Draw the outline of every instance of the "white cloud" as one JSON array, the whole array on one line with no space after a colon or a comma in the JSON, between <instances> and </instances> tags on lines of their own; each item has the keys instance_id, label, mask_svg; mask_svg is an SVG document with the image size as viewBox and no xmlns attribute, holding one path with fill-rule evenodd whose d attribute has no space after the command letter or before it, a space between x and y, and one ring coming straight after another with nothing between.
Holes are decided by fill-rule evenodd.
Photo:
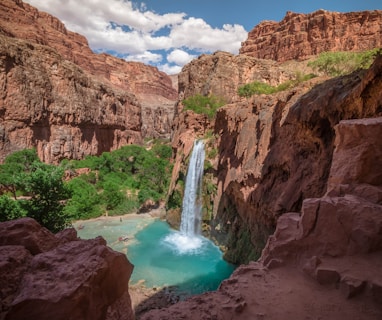
<instances>
[{"instance_id":1,"label":"white cloud","mask_svg":"<svg viewBox=\"0 0 382 320\"><path fill-rule=\"evenodd\" d=\"M196 57L195 55L192 55L187 52L183 50L177 49L176 49L171 52L171 53L167 55L167 61L170 63L172 63L182 66L186 64Z\"/></svg>"},{"instance_id":2,"label":"white cloud","mask_svg":"<svg viewBox=\"0 0 382 320\"><path fill-rule=\"evenodd\" d=\"M175 25L171 31L170 36L175 46L185 46L189 48L204 51L214 51L219 50L226 51L237 54L242 42L246 39L247 33L243 27L239 25L223 25L223 29L213 28L201 19L191 17L190 19L184 20L182 24Z\"/></svg>"},{"instance_id":3,"label":"white cloud","mask_svg":"<svg viewBox=\"0 0 382 320\"><path fill-rule=\"evenodd\" d=\"M167 56L168 64L164 61L162 66L156 65L164 70L179 70L183 65L195 57L185 51L189 49L196 53L205 53L220 50L237 54L241 44L247 37L247 33L241 25L225 25L221 28L214 28L201 19L189 17L184 13L170 13L161 15L148 10L144 4L137 6L131 1L125 0L89 0L85 1L71 0L23 0L43 11L48 12L63 21L68 29L80 33L86 37L91 48L98 51L113 51L132 60L156 64L160 63L160 55L150 52L156 50L174 50Z\"/></svg>"},{"instance_id":4,"label":"white cloud","mask_svg":"<svg viewBox=\"0 0 382 320\"><path fill-rule=\"evenodd\" d=\"M166 73L167 74L171 75L180 73L181 69L182 71L182 66L174 65L172 66L166 63L158 67L158 69Z\"/></svg>"},{"instance_id":5,"label":"white cloud","mask_svg":"<svg viewBox=\"0 0 382 320\"><path fill-rule=\"evenodd\" d=\"M129 55L128 55L124 57L125 60L130 61L136 61L141 62L147 64L156 64L160 63L163 59L162 55L154 53L147 51L141 54Z\"/></svg>"}]
</instances>

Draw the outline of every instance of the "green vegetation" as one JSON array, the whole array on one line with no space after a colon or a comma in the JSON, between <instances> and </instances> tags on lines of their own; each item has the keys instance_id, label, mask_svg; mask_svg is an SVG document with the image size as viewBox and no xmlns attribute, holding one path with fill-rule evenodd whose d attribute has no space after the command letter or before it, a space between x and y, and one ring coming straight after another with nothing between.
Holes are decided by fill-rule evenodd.
<instances>
[{"instance_id":1,"label":"green vegetation","mask_svg":"<svg viewBox=\"0 0 382 320\"><path fill-rule=\"evenodd\" d=\"M203 114L207 115L209 119L214 119L217 109L226 104L223 98L211 95L207 96L200 95L198 94L183 100L184 110L191 110L198 114Z\"/></svg>"},{"instance_id":2,"label":"green vegetation","mask_svg":"<svg viewBox=\"0 0 382 320\"><path fill-rule=\"evenodd\" d=\"M0 166L0 176L2 189L9 192L0 198L0 222L25 216L31 217L53 232L57 232L66 227L69 223L69 218L65 215L63 201L68 198L69 193L63 181L63 168L45 164L38 160L35 150L23 150L10 155L5 160L4 164ZM16 197L18 193L27 197L21 200ZM13 196L13 200L8 194Z\"/></svg>"},{"instance_id":3,"label":"green vegetation","mask_svg":"<svg viewBox=\"0 0 382 320\"><path fill-rule=\"evenodd\" d=\"M238 94L239 96L248 98L256 94L271 94L289 89L294 87L298 84L313 78L316 75L310 74L304 75L300 73L296 73L296 76L294 80L290 80L283 83L277 86L272 86L268 84L263 82L257 81L243 85L238 88Z\"/></svg>"},{"instance_id":4,"label":"green vegetation","mask_svg":"<svg viewBox=\"0 0 382 320\"><path fill-rule=\"evenodd\" d=\"M106 211L111 215L128 213L134 211L147 200L158 201L165 199L172 168L170 164L171 147L162 143L155 143L150 150L146 150L143 146L131 145L112 152L106 152L99 156L89 156L80 161L70 160L64 160L60 166L48 165L43 163L38 159L35 150L25 150L14 153L6 158L4 164L0 165L0 174L1 188L5 193L0 198L0 222L25 216L31 217L53 232L57 232L69 225L71 220L92 218L99 216ZM85 168L84 173L66 182L63 179L64 171L71 172L75 176L75 169Z\"/></svg>"},{"instance_id":5,"label":"green vegetation","mask_svg":"<svg viewBox=\"0 0 382 320\"><path fill-rule=\"evenodd\" d=\"M169 145L162 143L154 143L150 150L146 150L144 147L136 145L129 145L112 152L105 152L100 156L88 156L84 160L76 161L71 161L65 164L73 169L88 168L91 172L83 175L69 182L70 189L75 191L71 199L68 203L66 210L76 219L85 218L96 216L101 212L107 210L109 215L113 215L133 212L149 199L155 202L165 199L172 168L169 161L171 156L172 150ZM85 182L88 188L75 186ZM94 194L98 194L98 197L94 198Z\"/></svg>"},{"instance_id":6,"label":"green vegetation","mask_svg":"<svg viewBox=\"0 0 382 320\"><path fill-rule=\"evenodd\" d=\"M381 49L374 49L369 51L361 52L326 52L319 55L318 58L307 65L318 71L326 74L330 76L339 76L351 73L357 70L369 68L372 63L377 55L377 54L381 52Z\"/></svg>"}]
</instances>

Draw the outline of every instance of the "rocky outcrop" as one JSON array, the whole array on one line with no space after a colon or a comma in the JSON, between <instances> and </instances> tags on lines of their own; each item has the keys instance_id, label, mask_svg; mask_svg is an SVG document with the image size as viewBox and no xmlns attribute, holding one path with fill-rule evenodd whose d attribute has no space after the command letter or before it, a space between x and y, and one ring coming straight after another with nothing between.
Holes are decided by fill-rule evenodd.
<instances>
[{"instance_id":1,"label":"rocky outcrop","mask_svg":"<svg viewBox=\"0 0 382 320\"><path fill-rule=\"evenodd\" d=\"M266 21L262 22L249 32L247 40L242 45L239 53L258 58L280 61L285 61L295 59L305 59L313 55L328 51L360 51L377 48L382 46L382 10L343 13L320 10L309 14L301 14L288 12L282 21L278 22L272 21Z\"/></svg>"},{"instance_id":2,"label":"rocky outcrop","mask_svg":"<svg viewBox=\"0 0 382 320\"><path fill-rule=\"evenodd\" d=\"M0 319L7 319L134 319L128 288L128 284L133 268L124 254L115 252L106 246L106 241L100 237L90 240L78 240L75 229L67 229L55 235L39 225L35 220L28 218L23 218L16 220L0 223Z\"/></svg>"},{"instance_id":3,"label":"rocky outcrop","mask_svg":"<svg viewBox=\"0 0 382 320\"><path fill-rule=\"evenodd\" d=\"M141 112L139 103L135 96L104 83L85 73L76 65L66 60L53 49L21 40L15 39L0 35L0 153L0 159L4 158L7 154L25 148L35 147L41 160L51 163L58 163L62 158L81 159L87 155L98 155L105 151L114 150L124 145L141 142Z\"/></svg>"},{"instance_id":4,"label":"rocky outcrop","mask_svg":"<svg viewBox=\"0 0 382 320\"><path fill-rule=\"evenodd\" d=\"M238 91L239 86L255 81L262 81L273 85L277 85L295 77L295 73L283 67L273 61L257 59L244 55L235 55L225 52L220 51L210 55L202 55L192 61L184 67L178 77L179 96L182 99L198 94L206 96L210 94L223 98L228 104L239 100Z\"/></svg>"},{"instance_id":5,"label":"rocky outcrop","mask_svg":"<svg viewBox=\"0 0 382 320\"><path fill-rule=\"evenodd\" d=\"M224 280L217 291L197 296L164 309L149 311L141 319L149 320L170 318L193 319L192 310L197 310L199 319L282 319L286 316L295 319L317 318L334 319L350 318L376 320L382 316L382 302L381 298L382 278L380 271L382 264L382 164L381 156L382 146L379 139L382 133L382 117L341 121L335 127L335 148L332 159L326 193L320 198L310 198L303 201L301 214L297 212L284 213L278 220L276 231L269 239L259 261L240 266L228 280Z\"/></svg>"},{"instance_id":6,"label":"rocky outcrop","mask_svg":"<svg viewBox=\"0 0 382 320\"><path fill-rule=\"evenodd\" d=\"M171 78L156 68L135 62L128 62L106 54L96 54L91 51L85 38L78 34L67 30L63 23L54 17L18 0L5 0L0 3L0 34L2 34L1 71L1 101L2 109L0 117L9 123L0 129L4 146L0 146L0 161L10 152L32 146L37 147L41 159L47 162L56 162L63 158L71 158L78 159L88 154L93 155L112 150L126 144L140 142L141 136L170 138L170 124L174 111L173 106L177 97ZM31 114L35 114L33 123L24 120ZM14 120L10 114L19 113ZM35 121L43 130L37 130ZM11 74L17 69L17 77ZM55 119L58 109L61 115Z\"/></svg>"},{"instance_id":7,"label":"rocky outcrop","mask_svg":"<svg viewBox=\"0 0 382 320\"><path fill-rule=\"evenodd\" d=\"M252 102L227 106L218 111L215 127L215 131L220 134L218 175L217 218L221 217L223 225L230 222L226 229L236 232L238 238L242 237L240 229L249 227L252 242L255 247L255 257L259 255L269 234L273 233L277 218L284 213L292 211L300 211L304 199L323 196L326 191L334 147L335 127L341 120L348 119L381 116L381 89L382 57L379 57L368 71L357 73L344 77L331 79L321 83L307 82L295 89L271 96L254 97ZM240 242L232 244L231 249L242 254Z\"/></svg>"},{"instance_id":8,"label":"rocky outcrop","mask_svg":"<svg viewBox=\"0 0 382 320\"><path fill-rule=\"evenodd\" d=\"M382 60L380 56L369 70L355 73L344 77L329 79L318 77L303 83L291 90L271 95L261 95L235 102L219 109L215 120L212 125L214 145L217 150L215 160L210 160L214 167L208 170L214 175L217 187L213 200L214 205L211 226L211 234L227 247L226 258L234 262L246 262L259 257L269 235L274 232L278 217L287 212L300 211L304 200L323 196L326 191L334 147L335 127L341 120L347 119L382 116L382 98L380 94L381 86ZM176 127L173 139L174 154L178 160L186 158L194 137L200 137L209 140L206 134L198 135L194 133L189 116L185 116ZM175 161L173 179L179 177L182 166ZM172 183L170 191L176 189ZM203 78L200 73L195 79Z\"/></svg>"}]
</instances>

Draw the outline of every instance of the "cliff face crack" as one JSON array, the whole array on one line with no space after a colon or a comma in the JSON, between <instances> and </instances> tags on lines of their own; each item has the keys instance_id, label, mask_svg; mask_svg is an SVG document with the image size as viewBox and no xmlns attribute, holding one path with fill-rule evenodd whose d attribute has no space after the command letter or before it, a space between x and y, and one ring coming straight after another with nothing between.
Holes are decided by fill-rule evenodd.
<instances>
[{"instance_id":1,"label":"cliff face crack","mask_svg":"<svg viewBox=\"0 0 382 320\"><path fill-rule=\"evenodd\" d=\"M314 221L311 228L309 230L306 234L306 236L307 236L314 232L316 228L319 218L319 214L321 205L321 201L319 201L315 211L314 213L315 215Z\"/></svg>"}]
</instances>

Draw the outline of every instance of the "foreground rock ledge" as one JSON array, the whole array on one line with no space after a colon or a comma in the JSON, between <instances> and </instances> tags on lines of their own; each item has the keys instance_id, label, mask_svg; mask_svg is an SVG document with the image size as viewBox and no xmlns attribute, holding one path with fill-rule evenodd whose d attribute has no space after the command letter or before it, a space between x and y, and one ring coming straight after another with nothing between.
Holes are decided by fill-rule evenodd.
<instances>
[{"instance_id":1,"label":"foreground rock ledge","mask_svg":"<svg viewBox=\"0 0 382 320\"><path fill-rule=\"evenodd\" d=\"M24 218L16 220L0 223L0 319L94 319L134 319L128 287L128 283L134 266L128 261L125 255L114 251L106 246L106 241L101 237L89 240L79 240L75 229L67 229L55 235L39 225L35 220L28 218Z\"/></svg>"}]
</instances>

